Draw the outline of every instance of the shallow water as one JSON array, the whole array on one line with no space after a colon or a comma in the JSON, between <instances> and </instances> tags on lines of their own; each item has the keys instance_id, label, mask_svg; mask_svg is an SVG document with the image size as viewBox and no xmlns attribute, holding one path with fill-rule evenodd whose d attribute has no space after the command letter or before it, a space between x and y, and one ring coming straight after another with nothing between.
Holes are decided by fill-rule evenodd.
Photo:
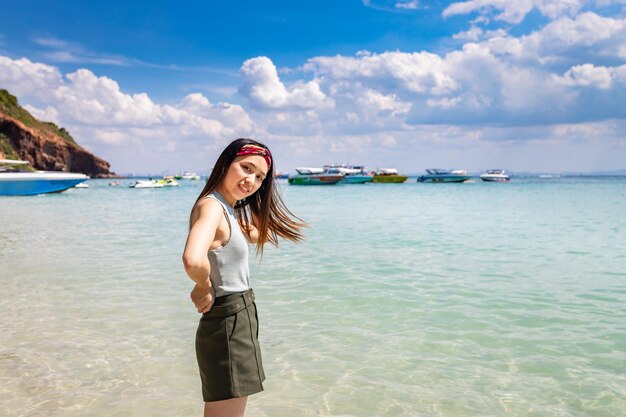
<instances>
[{"instance_id":1,"label":"shallow water","mask_svg":"<svg viewBox=\"0 0 626 417\"><path fill-rule=\"evenodd\" d=\"M261 340L267 377L264 392L250 398L247 416L566 416L613 417L626 414L626 215L626 178L516 179L508 184L376 184L317 187L282 186L287 205L310 224L304 244L283 244L279 250L267 249L262 261L250 261L261 322ZM180 263L190 208L203 184L185 181L179 189L138 190L106 186L107 181L90 180L91 189L74 189L57 195L0 199L0 334L0 416L201 416L202 402L192 342L198 317L187 296L192 287Z\"/></svg>"}]
</instances>

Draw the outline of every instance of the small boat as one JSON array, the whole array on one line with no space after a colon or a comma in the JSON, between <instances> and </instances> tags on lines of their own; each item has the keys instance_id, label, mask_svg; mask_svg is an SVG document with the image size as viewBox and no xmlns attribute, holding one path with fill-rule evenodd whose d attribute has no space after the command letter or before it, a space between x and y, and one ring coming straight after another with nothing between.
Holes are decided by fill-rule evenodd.
<instances>
[{"instance_id":1,"label":"small boat","mask_svg":"<svg viewBox=\"0 0 626 417\"><path fill-rule=\"evenodd\" d=\"M564 176L561 174L541 174L537 176L539 177L538 178L548 179L551 178L560 178Z\"/></svg>"},{"instance_id":2,"label":"small boat","mask_svg":"<svg viewBox=\"0 0 626 417\"><path fill-rule=\"evenodd\" d=\"M87 175L76 173L71 173L52 171L30 171L18 167L30 165L28 161L2 159L0 162L0 195L7 195L11 196L24 195L33 195L62 192L79 184L89 179Z\"/></svg>"},{"instance_id":3,"label":"small boat","mask_svg":"<svg viewBox=\"0 0 626 417\"><path fill-rule=\"evenodd\" d=\"M164 187L174 187L179 186L179 183L173 179L175 178L171 176L165 176L167 177L162 177L164 178L160 180L156 180L157 182L158 183L163 184Z\"/></svg>"},{"instance_id":4,"label":"small boat","mask_svg":"<svg viewBox=\"0 0 626 417\"><path fill-rule=\"evenodd\" d=\"M472 175L468 175L467 171L463 170L456 170L432 169L426 169L427 174L419 177L417 179L418 182L445 183L457 183L464 182L470 179Z\"/></svg>"},{"instance_id":5,"label":"small boat","mask_svg":"<svg viewBox=\"0 0 626 417\"><path fill-rule=\"evenodd\" d=\"M397 169L393 168L384 168L376 171L373 176L373 182L378 183L401 183L405 182L408 178L408 176L400 175Z\"/></svg>"},{"instance_id":6,"label":"small boat","mask_svg":"<svg viewBox=\"0 0 626 417\"><path fill-rule=\"evenodd\" d=\"M274 176L275 179L288 179L289 175L288 173L284 173L279 171L275 171Z\"/></svg>"},{"instance_id":7,"label":"small boat","mask_svg":"<svg viewBox=\"0 0 626 417\"><path fill-rule=\"evenodd\" d=\"M345 175L340 173L329 173L323 168L313 168L301 167L296 169L296 173L289 176L287 181L291 185L331 185L336 184L343 179Z\"/></svg>"},{"instance_id":8,"label":"small boat","mask_svg":"<svg viewBox=\"0 0 626 417\"><path fill-rule=\"evenodd\" d=\"M149 180L137 180L134 184L130 185L130 188L163 188L164 184L156 180L151 179Z\"/></svg>"},{"instance_id":9,"label":"small boat","mask_svg":"<svg viewBox=\"0 0 626 417\"><path fill-rule=\"evenodd\" d=\"M191 180L199 180L200 178L200 176L193 172L187 172L183 173L180 179Z\"/></svg>"},{"instance_id":10,"label":"small boat","mask_svg":"<svg viewBox=\"0 0 626 417\"><path fill-rule=\"evenodd\" d=\"M83 182L84 183L80 183L74 186L73 188L81 189L84 188L89 188L91 187L87 184Z\"/></svg>"},{"instance_id":11,"label":"small boat","mask_svg":"<svg viewBox=\"0 0 626 417\"><path fill-rule=\"evenodd\" d=\"M481 174L480 177L482 181L491 182L506 182L510 181L510 177L505 170L501 169L492 169L486 171L486 173Z\"/></svg>"},{"instance_id":12,"label":"small boat","mask_svg":"<svg viewBox=\"0 0 626 417\"><path fill-rule=\"evenodd\" d=\"M335 173L344 174L344 178L339 182L347 184L361 184L373 181L373 175L366 172L363 166L341 165L325 165L324 168L328 173Z\"/></svg>"}]
</instances>

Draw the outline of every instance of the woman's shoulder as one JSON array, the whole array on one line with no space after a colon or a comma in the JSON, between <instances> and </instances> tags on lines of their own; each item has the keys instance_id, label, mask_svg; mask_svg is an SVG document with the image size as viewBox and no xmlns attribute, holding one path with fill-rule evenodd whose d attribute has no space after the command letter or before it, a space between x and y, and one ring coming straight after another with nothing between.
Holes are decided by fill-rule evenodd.
<instances>
[{"instance_id":1,"label":"woman's shoulder","mask_svg":"<svg viewBox=\"0 0 626 417\"><path fill-rule=\"evenodd\" d=\"M194 217L199 218L207 216L222 216L223 214L224 208L221 202L215 198L210 195L204 198L203 198L196 203L193 210L195 215Z\"/></svg>"},{"instance_id":2,"label":"woman's shoulder","mask_svg":"<svg viewBox=\"0 0 626 417\"><path fill-rule=\"evenodd\" d=\"M209 207L214 208L219 208L220 210L223 208L223 204L215 195L211 194L208 195L201 199L196 203L196 207L201 208Z\"/></svg>"}]
</instances>

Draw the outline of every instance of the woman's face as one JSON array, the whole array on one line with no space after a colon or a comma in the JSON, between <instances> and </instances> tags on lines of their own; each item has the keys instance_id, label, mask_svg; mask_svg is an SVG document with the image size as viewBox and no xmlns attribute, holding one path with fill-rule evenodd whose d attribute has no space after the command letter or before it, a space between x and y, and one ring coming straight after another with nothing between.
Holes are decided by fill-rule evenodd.
<instances>
[{"instance_id":1,"label":"woman's face","mask_svg":"<svg viewBox=\"0 0 626 417\"><path fill-rule=\"evenodd\" d=\"M230 165L226 175L223 180L221 188L223 196L228 200L235 200L227 202L234 204L237 200L241 200L254 194L261 186L263 181L268 173L269 169L265 160L261 155L247 155L237 157Z\"/></svg>"}]
</instances>

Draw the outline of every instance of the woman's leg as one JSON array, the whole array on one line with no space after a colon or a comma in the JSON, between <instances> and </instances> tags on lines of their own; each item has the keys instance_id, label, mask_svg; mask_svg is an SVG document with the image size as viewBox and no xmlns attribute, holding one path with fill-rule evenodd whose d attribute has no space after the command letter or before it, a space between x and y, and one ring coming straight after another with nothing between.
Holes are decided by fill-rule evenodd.
<instances>
[{"instance_id":1,"label":"woman's leg","mask_svg":"<svg viewBox=\"0 0 626 417\"><path fill-rule=\"evenodd\" d=\"M234 398L226 400L210 402L205 402L204 413L204 417L243 417L247 402L247 397L243 397L239 398Z\"/></svg>"}]
</instances>

